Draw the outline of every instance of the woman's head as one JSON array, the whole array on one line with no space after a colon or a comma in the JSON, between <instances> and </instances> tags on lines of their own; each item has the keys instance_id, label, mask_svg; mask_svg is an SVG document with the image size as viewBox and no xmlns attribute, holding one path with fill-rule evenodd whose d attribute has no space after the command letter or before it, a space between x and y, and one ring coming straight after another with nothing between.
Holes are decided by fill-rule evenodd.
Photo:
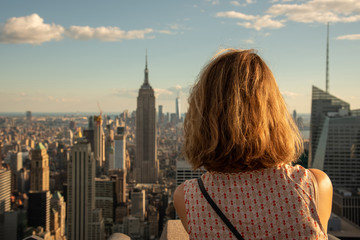
<instances>
[{"instance_id":1,"label":"woman's head","mask_svg":"<svg viewBox=\"0 0 360 240\"><path fill-rule=\"evenodd\" d=\"M204 67L191 91L189 99L189 108L185 119L184 128L185 134L184 153L195 169L203 166L210 171L226 172L257 169L271 167L281 164L293 162L298 158L302 151L302 139L287 109L272 73L263 60L252 50L244 50L228 49L219 53Z\"/></svg>"}]
</instances>

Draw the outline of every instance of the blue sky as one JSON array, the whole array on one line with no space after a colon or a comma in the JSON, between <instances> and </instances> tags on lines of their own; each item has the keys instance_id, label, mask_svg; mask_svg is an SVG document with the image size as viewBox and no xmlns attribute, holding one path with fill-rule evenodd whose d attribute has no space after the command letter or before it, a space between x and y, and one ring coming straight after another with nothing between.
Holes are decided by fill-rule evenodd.
<instances>
[{"instance_id":1,"label":"blue sky","mask_svg":"<svg viewBox=\"0 0 360 240\"><path fill-rule=\"evenodd\" d=\"M350 103L353 109L360 107L360 0L241 0L235 1L211 0L169 0L139 1L132 0L78 1L2 0L0 6L0 112L24 112L28 110L35 112L98 112L97 101L104 112L120 112L126 109L135 110L137 93L144 79L145 51L148 50L149 78L157 96L156 105L164 104L164 111L175 112L175 96L180 95L182 111L186 111L188 91L204 64L221 48L255 48L272 69L290 111L296 110L300 113L310 113L311 91L312 84L325 89L326 23L330 21L330 93Z\"/></svg>"}]
</instances>

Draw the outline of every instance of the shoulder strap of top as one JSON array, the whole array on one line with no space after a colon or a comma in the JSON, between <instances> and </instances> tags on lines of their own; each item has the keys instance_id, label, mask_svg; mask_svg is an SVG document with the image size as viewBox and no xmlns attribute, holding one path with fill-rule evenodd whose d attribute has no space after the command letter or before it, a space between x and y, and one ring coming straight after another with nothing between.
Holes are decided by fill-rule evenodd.
<instances>
[{"instance_id":1,"label":"shoulder strap of top","mask_svg":"<svg viewBox=\"0 0 360 240\"><path fill-rule=\"evenodd\" d=\"M231 231L236 237L236 238L240 240L244 240L242 236L241 235L226 217L211 198L205 189L201 178L200 176L197 180L201 191L205 198L214 210L222 220L228 227Z\"/></svg>"},{"instance_id":2,"label":"shoulder strap of top","mask_svg":"<svg viewBox=\"0 0 360 240\"><path fill-rule=\"evenodd\" d=\"M318 201L319 197L318 193L319 195L318 188L318 184L316 179L314 175L311 171L312 170L308 170L312 184L314 187L314 195L316 207L318 210Z\"/></svg>"}]
</instances>

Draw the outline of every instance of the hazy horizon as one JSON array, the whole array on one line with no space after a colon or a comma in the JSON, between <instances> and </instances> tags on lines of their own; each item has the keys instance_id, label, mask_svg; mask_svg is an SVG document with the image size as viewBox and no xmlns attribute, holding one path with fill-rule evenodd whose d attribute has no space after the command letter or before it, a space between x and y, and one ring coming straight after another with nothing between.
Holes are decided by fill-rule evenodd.
<instances>
[{"instance_id":1,"label":"hazy horizon","mask_svg":"<svg viewBox=\"0 0 360 240\"><path fill-rule=\"evenodd\" d=\"M0 5L0 103L0 112L24 112L28 110L35 112L98 112L98 102L103 112L121 112L126 109L135 110L138 91L144 79L145 57L146 48L148 53L149 80L156 93L156 106L164 105L164 112L175 112L175 97L180 96L182 113L186 111L188 93L200 70L220 48L255 48L272 70L288 106L289 112L310 113L312 84L325 90L326 34L326 24L330 21L330 93L351 104L351 109L360 109L359 82L360 28L360 1L348 0L275 0L263 1L249 0L227 1L214 0L156 1L120 1L110 0L105 3L96 1L71 1L52 2L41 0L37 1L3 1Z\"/></svg>"}]
</instances>

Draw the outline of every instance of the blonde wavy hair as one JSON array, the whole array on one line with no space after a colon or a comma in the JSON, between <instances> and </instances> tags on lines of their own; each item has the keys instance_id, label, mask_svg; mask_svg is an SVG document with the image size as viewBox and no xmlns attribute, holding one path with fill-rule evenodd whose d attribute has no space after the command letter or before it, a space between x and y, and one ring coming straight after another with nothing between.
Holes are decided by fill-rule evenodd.
<instances>
[{"instance_id":1,"label":"blonde wavy hair","mask_svg":"<svg viewBox=\"0 0 360 240\"><path fill-rule=\"evenodd\" d=\"M184 126L185 140L183 150L187 159L195 169L202 167L209 171L226 172L246 171L272 167L282 164L291 163L298 159L303 150L302 138L288 111L285 103L272 73L264 61L252 50L227 49L218 53L201 71L197 81L193 87L188 100L189 106L185 119Z\"/></svg>"}]
</instances>

